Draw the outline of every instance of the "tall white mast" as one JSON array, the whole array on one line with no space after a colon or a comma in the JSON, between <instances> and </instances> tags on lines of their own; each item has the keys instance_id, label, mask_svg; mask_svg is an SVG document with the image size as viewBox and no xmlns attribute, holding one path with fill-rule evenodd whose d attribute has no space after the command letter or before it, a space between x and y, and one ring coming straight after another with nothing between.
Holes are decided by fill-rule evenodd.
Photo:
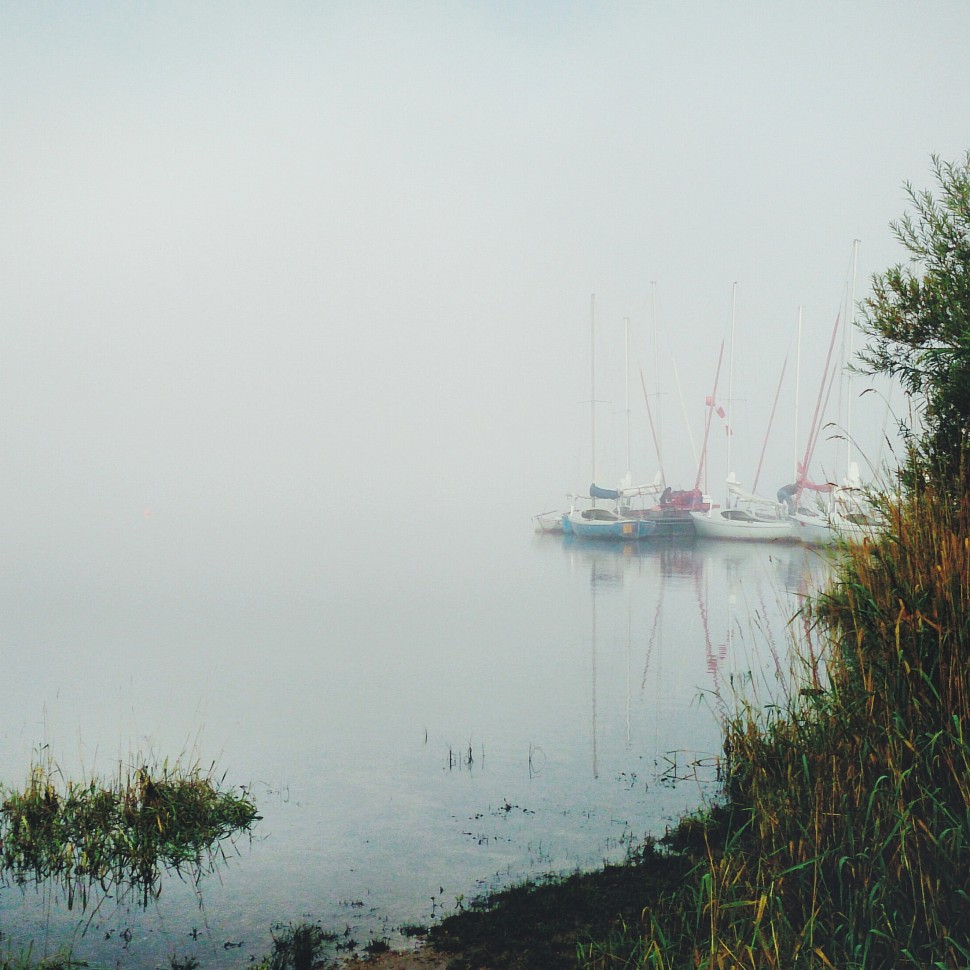
<instances>
[{"instance_id":1,"label":"tall white mast","mask_svg":"<svg viewBox=\"0 0 970 970\"><path fill-rule=\"evenodd\" d=\"M738 283L734 282L732 289L731 334L731 350L729 368L729 380L727 408L727 466L728 477L732 472L733 402L733 384L735 344L736 298Z\"/></svg>"},{"instance_id":2,"label":"tall white mast","mask_svg":"<svg viewBox=\"0 0 970 970\"><path fill-rule=\"evenodd\" d=\"M625 396L626 418L626 446L627 474L629 482L632 486L631 443L631 435L630 433L631 421L629 377L629 352L630 318L624 318L625 328Z\"/></svg>"},{"instance_id":3,"label":"tall white mast","mask_svg":"<svg viewBox=\"0 0 970 970\"><path fill-rule=\"evenodd\" d=\"M851 364L853 352L853 344L855 313L855 300L854 296L856 279L859 239L854 239L853 244L852 277L850 296L848 338L848 356L844 362L846 378L846 426L844 430L846 441L846 476L851 476L852 454L852 441L851 424L852 398L851 393L852 379Z\"/></svg>"},{"instance_id":4,"label":"tall white mast","mask_svg":"<svg viewBox=\"0 0 970 970\"><path fill-rule=\"evenodd\" d=\"M596 405L595 394L595 294L591 294L590 309L590 410L591 432L591 482L596 483L596 432L595 409Z\"/></svg>"},{"instance_id":5,"label":"tall white mast","mask_svg":"<svg viewBox=\"0 0 970 970\"><path fill-rule=\"evenodd\" d=\"M796 359L795 393L794 416L794 482L799 483L799 423L800 385L800 362L802 338L803 314L803 306L799 306L798 313Z\"/></svg>"},{"instance_id":6,"label":"tall white mast","mask_svg":"<svg viewBox=\"0 0 970 970\"><path fill-rule=\"evenodd\" d=\"M655 426L656 430L658 458L659 465L662 473L664 466L662 444L663 440L662 421L660 373L659 354L659 331L656 305L657 281L651 281L652 312L653 326L653 352L655 377L654 384L657 401ZM666 486L666 480L662 484Z\"/></svg>"}]
</instances>

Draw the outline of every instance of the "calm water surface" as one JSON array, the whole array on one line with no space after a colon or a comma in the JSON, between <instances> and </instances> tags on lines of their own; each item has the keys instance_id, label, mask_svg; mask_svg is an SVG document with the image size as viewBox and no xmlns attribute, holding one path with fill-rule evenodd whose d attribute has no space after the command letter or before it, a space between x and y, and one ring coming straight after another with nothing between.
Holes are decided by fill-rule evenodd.
<instances>
[{"instance_id":1,"label":"calm water surface","mask_svg":"<svg viewBox=\"0 0 970 970\"><path fill-rule=\"evenodd\" d=\"M791 546L689 542L616 546L531 536L519 522L505 535L471 535L456 527L454 542L385 535L360 544L306 538L293 555L270 542L243 560L192 546L157 522L72 568L24 568L6 580L2 641L8 688L1 719L0 781L20 787L37 750L51 756L69 777L104 775L153 756L215 766L227 785L248 786L264 818L198 886L172 877L146 912L123 898L105 898L96 909L68 911L57 887L0 886L0 917L8 950L34 941L34 954L73 944L77 956L108 964L166 966L171 956L194 956L204 966L239 966L270 951L273 925L310 919L364 942L380 936L399 946L402 923L426 923L489 889L532 875L620 860L631 846L715 794L720 735L717 719L736 685L745 683L766 701L787 669L789 616L826 567L815 553Z\"/></svg>"}]
</instances>

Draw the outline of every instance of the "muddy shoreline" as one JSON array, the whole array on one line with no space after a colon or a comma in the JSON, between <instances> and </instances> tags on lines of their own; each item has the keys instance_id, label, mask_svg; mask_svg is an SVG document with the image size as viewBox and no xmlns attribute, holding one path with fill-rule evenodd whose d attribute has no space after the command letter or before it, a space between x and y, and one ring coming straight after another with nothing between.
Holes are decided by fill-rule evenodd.
<instances>
[{"instance_id":1,"label":"muddy shoreline","mask_svg":"<svg viewBox=\"0 0 970 970\"><path fill-rule=\"evenodd\" d=\"M370 956L359 955L345 963L345 967L366 967L384 970L556 970L576 967L578 946L605 938L621 921L628 927L638 924L654 899L679 887L696 861L681 826L671 838L680 844L662 846L647 843L630 862L607 865L598 870L523 884L496 892L433 925L417 949Z\"/></svg>"}]
</instances>

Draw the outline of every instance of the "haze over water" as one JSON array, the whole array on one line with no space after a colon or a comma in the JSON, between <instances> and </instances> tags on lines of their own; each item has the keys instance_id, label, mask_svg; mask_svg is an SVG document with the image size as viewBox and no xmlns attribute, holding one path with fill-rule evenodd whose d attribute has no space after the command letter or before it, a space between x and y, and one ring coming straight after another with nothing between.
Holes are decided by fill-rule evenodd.
<instances>
[{"instance_id":1,"label":"haze over water","mask_svg":"<svg viewBox=\"0 0 970 970\"><path fill-rule=\"evenodd\" d=\"M229 785L246 784L265 818L197 888L171 877L148 912L109 899L95 912L67 912L58 889L0 889L0 918L9 942L33 938L48 949L72 941L82 957L139 966L190 953L206 966L235 964L270 951L273 925L309 919L358 939L387 938L400 945L402 923L425 923L484 891L527 877L620 859L642 839L715 794L720 741L719 716L741 683L766 701L787 669L786 619L825 566L816 554L798 547L699 542L614 545L529 536L524 528L487 537L470 533L417 554L419 535L375 546L351 569L337 552L318 582L287 582L233 598L150 584L136 602L112 586L53 584L34 609L5 604L5 661L25 687L9 698L4 711L2 778L19 784L38 744L71 774L111 773L118 761L134 764L139 752L215 763ZM50 658L43 677L37 676L37 657Z\"/></svg>"}]
</instances>

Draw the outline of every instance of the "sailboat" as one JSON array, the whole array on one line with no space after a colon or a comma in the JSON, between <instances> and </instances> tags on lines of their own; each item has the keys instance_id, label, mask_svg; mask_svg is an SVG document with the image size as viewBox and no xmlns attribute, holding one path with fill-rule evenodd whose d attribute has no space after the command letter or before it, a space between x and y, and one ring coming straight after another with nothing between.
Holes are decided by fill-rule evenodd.
<instances>
[{"instance_id":1,"label":"sailboat","mask_svg":"<svg viewBox=\"0 0 970 970\"><path fill-rule=\"evenodd\" d=\"M785 504L742 489L735 474L731 469L731 423L728 419L728 473L726 482L728 491L727 500L724 507L710 506L707 511L691 511L695 533L702 538L753 540L786 540L791 538L792 524ZM712 394L707 398L708 413L705 429L705 445L698 471L697 483L699 487L713 411L716 407L717 387L723 355L722 342ZM736 283L732 300L731 345L731 374L729 380L728 402L730 406L733 395L733 371ZM773 407L765 439L766 443L774 415ZM778 388L784 376L784 366Z\"/></svg>"},{"instance_id":2,"label":"sailboat","mask_svg":"<svg viewBox=\"0 0 970 970\"><path fill-rule=\"evenodd\" d=\"M572 534L582 538L627 541L644 539L653 535L657 527L655 523L646 519L626 515L619 511L598 506L580 510L574 509L567 513L565 528Z\"/></svg>"},{"instance_id":3,"label":"sailboat","mask_svg":"<svg viewBox=\"0 0 970 970\"><path fill-rule=\"evenodd\" d=\"M667 483L664 467L663 451L651 407L645 379L641 368L640 380L647 416L655 447L660 470L656 481L659 487L654 495L656 501L650 506L634 513L639 516L655 523L657 537L681 537L696 535L691 511L708 511L711 505L710 496L705 496L697 485L690 489L674 489ZM656 393L659 400L659 371L656 377L657 387ZM654 324L656 337L656 308L654 307ZM656 362L657 352L655 340L654 356ZM672 362L673 370L676 376L676 367Z\"/></svg>"},{"instance_id":4,"label":"sailboat","mask_svg":"<svg viewBox=\"0 0 970 970\"><path fill-rule=\"evenodd\" d=\"M789 498L794 536L803 543L813 545L827 545L841 541L856 542L872 537L884 526L881 517L868 500L862 486L858 464L851 460L851 447L850 416L846 417L846 474L841 484L827 483L816 485L808 479L807 474L820 431L820 418L837 373L831 361L841 318L837 316L830 342L818 398L804 458L799 468L796 483L786 488L792 491ZM850 329L854 326L854 286L859 240L854 240L852 266L853 287L849 297ZM827 502L819 502L815 509L803 506L802 501L808 491L827 496ZM851 408L851 397L849 391L847 407Z\"/></svg>"},{"instance_id":5,"label":"sailboat","mask_svg":"<svg viewBox=\"0 0 970 970\"><path fill-rule=\"evenodd\" d=\"M858 464L852 461L849 471L842 484L828 487L827 492L829 499L826 506L817 510L799 506L792 516L794 537L807 545L829 545L838 542L858 542L875 537L884 527L883 518L869 501L861 482Z\"/></svg>"},{"instance_id":6,"label":"sailboat","mask_svg":"<svg viewBox=\"0 0 970 970\"><path fill-rule=\"evenodd\" d=\"M564 532L583 538L627 541L644 539L654 535L657 529L656 522L642 516L632 508L632 500L645 495L655 495L660 491L659 481L646 485L632 486L632 475L628 471L622 485L617 489L605 488L596 484L595 368L594 364L595 344L594 330L595 320L594 303L591 299L591 445L593 465L593 479L589 487L590 507L579 508L575 496L569 511L563 517ZM626 409L627 465L630 466L630 419L629 396L629 318L626 323L627 388L626 393L627 405ZM598 506L597 501L612 501L612 507Z\"/></svg>"},{"instance_id":7,"label":"sailboat","mask_svg":"<svg viewBox=\"0 0 970 970\"><path fill-rule=\"evenodd\" d=\"M550 510L545 512L539 513L533 516L534 530L537 534L562 534L564 530L563 523L564 512L557 510Z\"/></svg>"},{"instance_id":8,"label":"sailboat","mask_svg":"<svg viewBox=\"0 0 970 970\"><path fill-rule=\"evenodd\" d=\"M733 472L728 478L727 483L730 499L727 507L713 507L707 512L692 512L692 518L697 535L704 538L754 540L789 540L792 536L792 523L784 504L756 494L745 492Z\"/></svg>"},{"instance_id":9,"label":"sailboat","mask_svg":"<svg viewBox=\"0 0 970 970\"><path fill-rule=\"evenodd\" d=\"M703 494L699 488L675 490L668 486L663 489L656 504L634 514L656 525L655 533L656 537L682 537L696 534L693 513L703 514L711 509L710 497Z\"/></svg>"},{"instance_id":10,"label":"sailboat","mask_svg":"<svg viewBox=\"0 0 970 970\"><path fill-rule=\"evenodd\" d=\"M660 489L659 476L654 483L638 486L622 485L614 490L591 483L588 497L573 496L573 505L563 520L565 531L586 538L600 538L626 540L647 538L657 534L659 523L647 515L647 511L634 508L632 503L646 496L655 498ZM596 504L596 500L613 502L612 508ZM591 507L578 508L579 501L592 501Z\"/></svg>"}]
</instances>

